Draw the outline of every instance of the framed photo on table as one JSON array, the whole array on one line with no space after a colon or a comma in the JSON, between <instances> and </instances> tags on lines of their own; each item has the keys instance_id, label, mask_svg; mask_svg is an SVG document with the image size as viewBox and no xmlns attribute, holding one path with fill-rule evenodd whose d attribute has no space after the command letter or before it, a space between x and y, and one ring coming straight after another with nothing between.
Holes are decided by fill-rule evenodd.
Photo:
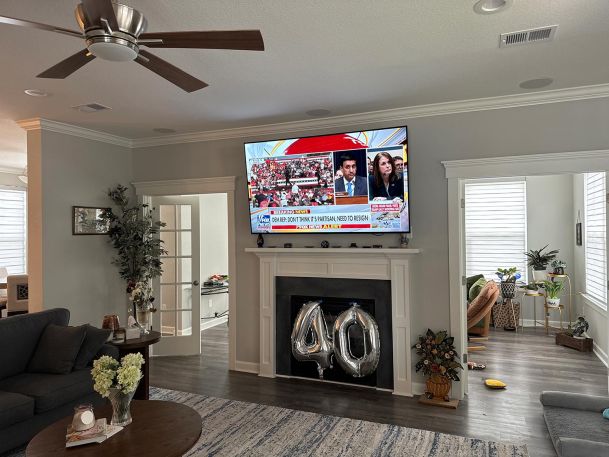
<instances>
[{"instance_id":1,"label":"framed photo on table","mask_svg":"<svg viewBox=\"0 0 609 457\"><path fill-rule=\"evenodd\" d=\"M103 220L102 216L104 212L110 208L95 207L73 206L72 209L72 235L103 235L108 234L109 227L108 222Z\"/></svg>"}]
</instances>

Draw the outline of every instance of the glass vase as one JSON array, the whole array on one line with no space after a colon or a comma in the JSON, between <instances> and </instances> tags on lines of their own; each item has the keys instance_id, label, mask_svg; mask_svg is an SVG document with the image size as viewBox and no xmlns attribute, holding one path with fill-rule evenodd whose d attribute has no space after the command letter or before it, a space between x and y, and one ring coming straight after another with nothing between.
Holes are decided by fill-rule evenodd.
<instances>
[{"instance_id":1,"label":"glass vase","mask_svg":"<svg viewBox=\"0 0 609 457\"><path fill-rule=\"evenodd\" d=\"M137 322L141 329L141 334L149 334L151 327L151 310L143 310L137 309L136 318Z\"/></svg>"},{"instance_id":2,"label":"glass vase","mask_svg":"<svg viewBox=\"0 0 609 457\"><path fill-rule=\"evenodd\" d=\"M132 418L130 412L130 404L135 392L135 391L128 393L123 393L121 389L112 387L110 389L109 397L112 407L112 417L110 425L125 426L132 422Z\"/></svg>"}]
</instances>

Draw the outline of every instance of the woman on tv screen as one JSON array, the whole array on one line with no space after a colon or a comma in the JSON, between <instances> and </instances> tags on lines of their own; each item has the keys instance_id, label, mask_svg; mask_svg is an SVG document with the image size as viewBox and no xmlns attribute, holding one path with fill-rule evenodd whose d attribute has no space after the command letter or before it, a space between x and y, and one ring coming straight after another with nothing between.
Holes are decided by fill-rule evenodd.
<instances>
[{"instance_id":1,"label":"woman on tv screen","mask_svg":"<svg viewBox=\"0 0 609 457\"><path fill-rule=\"evenodd\" d=\"M396 167L393 157L387 152L379 152L375 157L373 163L373 171L369 178L369 200L392 200L396 198L403 200L404 196L404 180L396 174Z\"/></svg>"}]
</instances>

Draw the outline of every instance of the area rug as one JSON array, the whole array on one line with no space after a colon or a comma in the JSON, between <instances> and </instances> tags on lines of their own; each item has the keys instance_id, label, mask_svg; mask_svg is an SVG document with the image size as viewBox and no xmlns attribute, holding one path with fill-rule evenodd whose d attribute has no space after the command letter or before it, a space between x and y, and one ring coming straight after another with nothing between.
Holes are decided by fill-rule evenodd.
<instances>
[{"instance_id":1,"label":"area rug","mask_svg":"<svg viewBox=\"0 0 609 457\"><path fill-rule=\"evenodd\" d=\"M415 457L528 457L526 445L516 445L475 439L435 432L318 414L252 403L222 399L151 387L151 399L183 403L198 411L202 419L202 436L185 457L202 457L206 456L223 457L247 456L282 457L368 457L394 456ZM9 454L5 457L24 457L24 452L20 450Z\"/></svg>"},{"instance_id":2,"label":"area rug","mask_svg":"<svg viewBox=\"0 0 609 457\"><path fill-rule=\"evenodd\" d=\"M202 436L196 444L185 456L189 457L216 456L280 456L284 457L317 456L353 457L368 456L440 457L528 457L526 446L493 442L428 431L324 415L258 404L216 398L156 388L151 388L151 398L179 402L190 406L199 412L202 418Z\"/></svg>"}]
</instances>

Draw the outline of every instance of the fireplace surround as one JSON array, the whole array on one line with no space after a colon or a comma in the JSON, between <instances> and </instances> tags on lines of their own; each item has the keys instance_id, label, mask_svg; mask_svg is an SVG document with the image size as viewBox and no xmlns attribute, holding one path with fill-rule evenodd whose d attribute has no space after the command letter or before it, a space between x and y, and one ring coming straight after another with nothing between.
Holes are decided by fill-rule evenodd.
<instances>
[{"instance_id":1,"label":"fireplace surround","mask_svg":"<svg viewBox=\"0 0 609 457\"><path fill-rule=\"evenodd\" d=\"M420 251L416 249L314 248L248 248L245 250L258 256L260 263L260 350L259 376L274 377L280 374L277 370L277 345L276 324L277 288L278 278L316 278L357 280L362 279L389 281L390 289L393 394L412 396L412 361L410 329L410 264Z\"/></svg>"}]
</instances>

